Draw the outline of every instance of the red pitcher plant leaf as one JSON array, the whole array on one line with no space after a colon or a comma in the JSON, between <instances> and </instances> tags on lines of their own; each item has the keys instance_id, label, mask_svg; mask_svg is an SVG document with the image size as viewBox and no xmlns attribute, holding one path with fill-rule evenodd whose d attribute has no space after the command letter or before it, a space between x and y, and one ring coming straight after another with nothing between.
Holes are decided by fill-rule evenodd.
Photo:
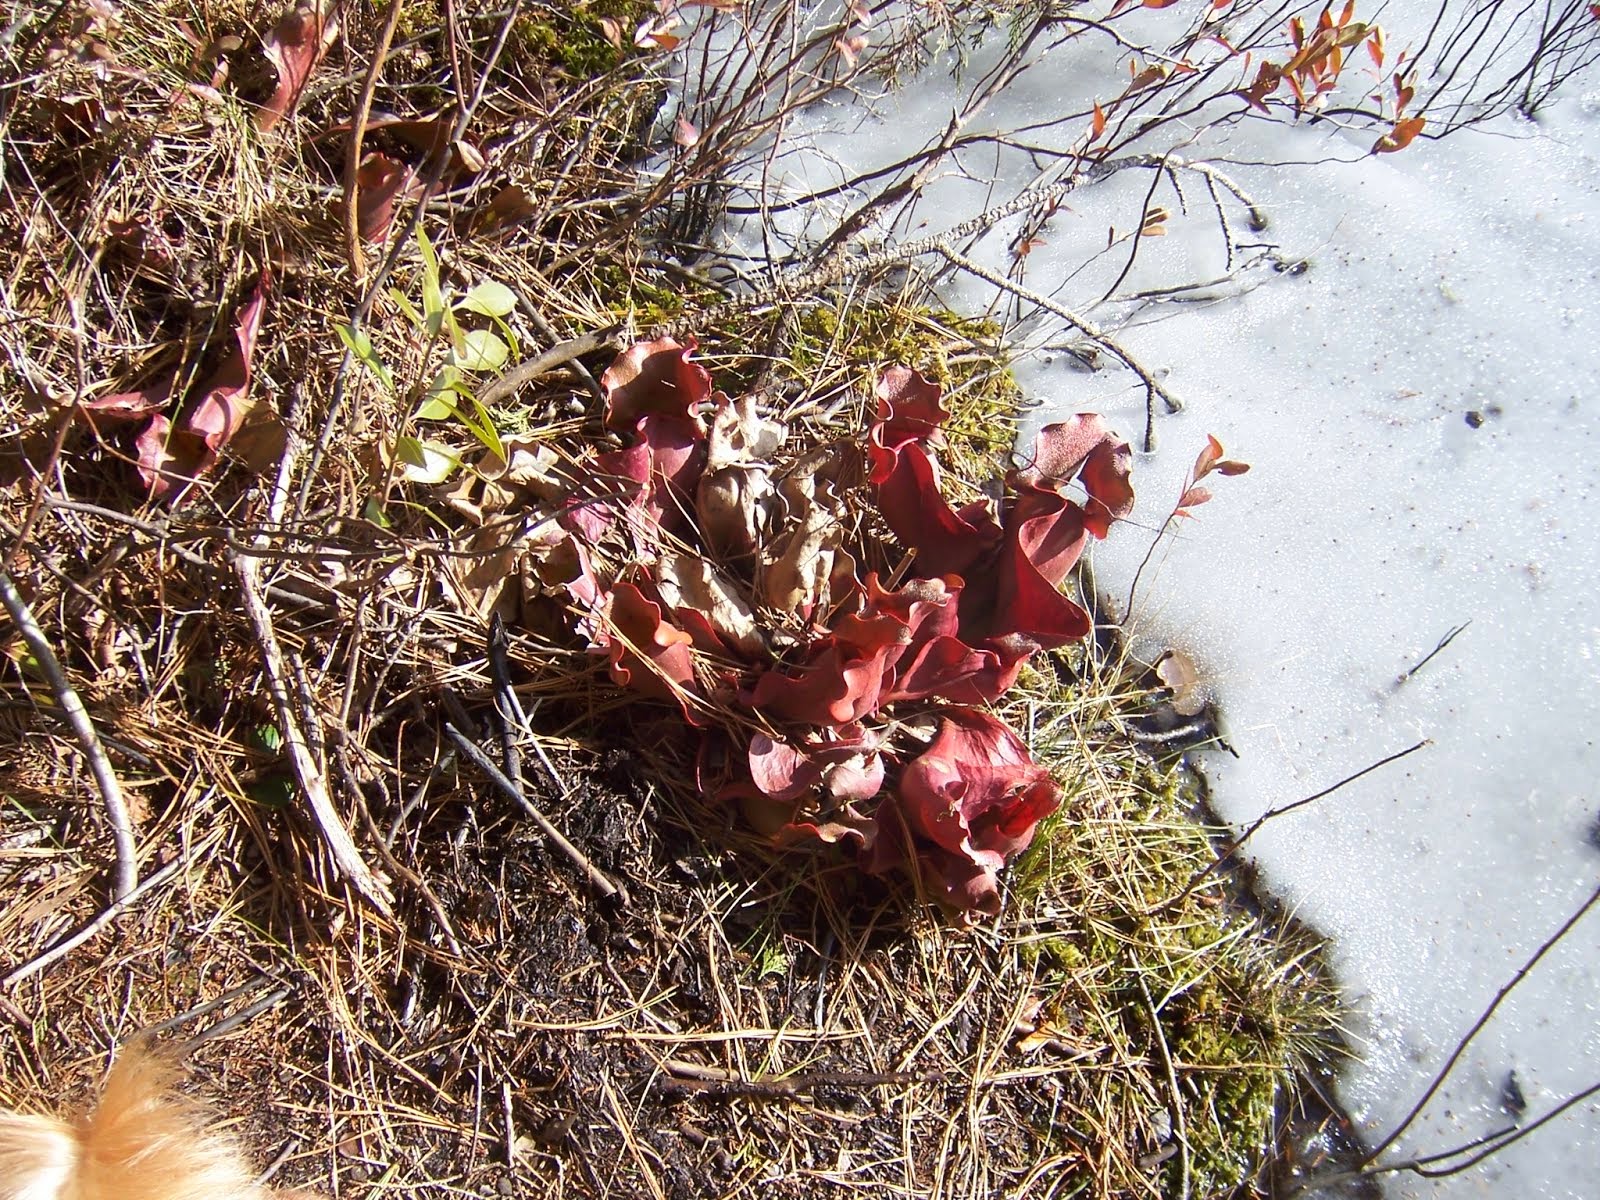
<instances>
[{"instance_id":1,"label":"red pitcher plant leaf","mask_svg":"<svg viewBox=\"0 0 1600 1200\"><path fill-rule=\"evenodd\" d=\"M967 857L979 865L997 867L1030 844L1036 824L1058 808L1061 793L1046 770L1033 761L1021 739L999 719L974 708L945 709L938 733L926 749L902 769L898 790L911 829L947 850Z\"/></svg>"},{"instance_id":2,"label":"red pitcher plant leaf","mask_svg":"<svg viewBox=\"0 0 1600 1200\"><path fill-rule=\"evenodd\" d=\"M605 399L607 427L619 431L631 430L645 414L660 414L681 419L694 418L698 408L711 396L710 376L703 367L690 361L697 344L693 337L683 344L670 337L638 343L621 354L603 374L600 382Z\"/></svg>"},{"instance_id":3,"label":"red pitcher plant leaf","mask_svg":"<svg viewBox=\"0 0 1600 1200\"><path fill-rule=\"evenodd\" d=\"M1015 732L978 706L1001 699L1032 654L1088 635L1091 618L1060 589L1087 546L1132 510L1131 449L1095 416L1083 414L1041 430L1025 465L1007 475L1005 503L953 507L941 491L936 454L947 417L940 387L909 367L889 367L875 382L877 412L862 449L839 439L784 460L788 429L765 414L777 404L759 393L732 399L714 391L690 341L661 338L626 349L602 375L606 426L624 438L623 448L581 458L566 491L538 497L556 517L533 563L545 589L566 589L578 611L575 627L606 657L613 682L642 696L673 701L695 728L702 789L742 807L750 824L778 845L849 843L868 872L913 871L925 894L962 913L999 911L999 873L1061 802L1060 790ZM889 585L856 563L882 561L861 518L864 497L913 557ZM1240 469L1211 444L1196 471ZM574 561L554 553L563 544L583 551Z\"/></svg>"},{"instance_id":4,"label":"red pitcher plant leaf","mask_svg":"<svg viewBox=\"0 0 1600 1200\"><path fill-rule=\"evenodd\" d=\"M300 5L283 17L263 40L263 51L277 72L277 87L257 112L257 125L264 132L270 132L280 121L294 115L312 73L330 48L338 33L337 15L324 11L318 2Z\"/></svg>"},{"instance_id":5,"label":"red pitcher plant leaf","mask_svg":"<svg viewBox=\"0 0 1600 1200\"><path fill-rule=\"evenodd\" d=\"M197 387L197 396L175 422L159 413L135 441L136 463L143 482L152 497L181 500L193 483L215 463L222 449L231 441L255 405L250 393L253 356L264 311L268 279L264 274L236 317L233 349L223 358L212 375Z\"/></svg>"},{"instance_id":6,"label":"red pitcher plant leaf","mask_svg":"<svg viewBox=\"0 0 1600 1200\"><path fill-rule=\"evenodd\" d=\"M884 782L884 769L876 735L857 726L845 726L832 738L794 745L758 732L752 739L749 752L750 779L763 794L776 801L792 801L817 788L836 800L863 801L876 797Z\"/></svg>"},{"instance_id":7,"label":"red pitcher plant leaf","mask_svg":"<svg viewBox=\"0 0 1600 1200\"><path fill-rule=\"evenodd\" d=\"M395 201L420 192L413 167L376 151L364 157L357 171L357 226L360 237L365 241L382 243L386 240L394 220Z\"/></svg>"},{"instance_id":8,"label":"red pitcher plant leaf","mask_svg":"<svg viewBox=\"0 0 1600 1200\"><path fill-rule=\"evenodd\" d=\"M926 448L947 416L940 402L940 388L909 368L895 367L884 372L877 386L878 417L869 434L870 481L876 486L880 511L898 539L918 551L914 572L925 577L962 573L999 541L1000 531L984 505L973 505L954 511L940 493L936 467Z\"/></svg>"},{"instance_id":9,"label":"red pitcher plant leaf","mask_svg":"<svg viewBox=\"0 0 1600 1200\"><path fill-rule=\"evenodd\" d=\"M268 279L264 275L237 316L234 334L236 346L220 363L214 375L203 385L199 400L181 424L200 436L213 455L227 445L249 413L254 403L249 394L254 352L264 311Z\"/></svg>"},{"instance_id":10,"label":"red pitcher plant leaf","mask_svg":"<svg viewBox=\"0 0 1600 1200\"><path fill-rule=\"evenodd\" d=\"M697 691L691 647L693 639L688 633L664 620L662 607L646 597L634 584L624 582L616 584L602 602L600 636L607 655L611 677L618 685L654 698L677 700L691 726L701 724L686 698Z\"/></svg>"}]
</instances>

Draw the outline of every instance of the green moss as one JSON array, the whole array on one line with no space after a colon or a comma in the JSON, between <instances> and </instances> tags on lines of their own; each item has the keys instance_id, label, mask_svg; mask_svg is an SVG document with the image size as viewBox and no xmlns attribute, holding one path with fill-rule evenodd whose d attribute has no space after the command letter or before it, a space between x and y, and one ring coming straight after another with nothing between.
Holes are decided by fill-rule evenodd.
<instances>
[{"instance_id":1,"label":"green moss","mask_svg":"<svg viewBox=\"0 0 1600 1200\"><path fill-rule=\"evenodd\" d=\"M1012 872L1012 902L1035 930L1027 952L1050 1012L1093 1014L1091 1022L1123 1054L1153 1065L1143 1101L1130 1093L1125 1119L1133 1124L1147 1117L1152 1094L1165 1106L1182 1103L1191 1196L1225 1194L1252 1176L1273 1141L1275 1105L1305 1069L1336 1052L1336 997L1318 968L1314 939L1303 930L1272 925L1221 876L1190 886L1215 861L1214 830L1193 820L1201 781L1186 767L1156 763L1110 733L1118 713L1138 712L1145 701L1139 688L1121 680L1121 663L1085 656L1071 669L1028 680L1010 710L1014 726L1032 728L1034 754L1066 785L1068 798ZM1179 1194L1183 1167L1177 1154L1162 1167L1165 1193ZM1164 1070L1168 1054L1179 1085L1175 1099Z\"/></svg>"},{"instance_id":2,"label":"green moss","mask_svg":"<svg viewBox=\"0 0 1600 1200\"><path fill-rule=\"evenodd\" d=\"M443 19L437 0L411 0L403 4L397 22L395 34L396 41L402 45L415 39L429 36L443 28Z\"/></svg>"},{"instance_id":3,"label":"green moss","mask_svg":"<svg viewBox=\"0 0 1600 1200\"><path fill-rule=\"evenodd\" d=\"M967 318L945 309L910 303L892 297L868 302L810 305L793 313L781 369L802 384L815 379L819 371L843 367L862 390L870 389L878 372L891 365L910 366L945 389L945 404L951 415L943 430L945 446L939 454L948 480L971 490L1003 473L1015 440L1022 395L1009 369L1002 349L1003 331L992 321Z\"/></svg>"},{"instance_id":4,"label":"green moss","mask_svg":"<svg viewBox=\"0 0 1600 1200\"><path fill-rule=\"evenodd\" d=\"M643 52L633 46L633 34L641 22L656 14L656 6L646 0L592 0L567 6L541 5L520 18L513 30L524 51L576 79L587 80L603 75ZM604 21L612 21L621 34L620 48L607 37Z\"/></svg>"}]
</instances>

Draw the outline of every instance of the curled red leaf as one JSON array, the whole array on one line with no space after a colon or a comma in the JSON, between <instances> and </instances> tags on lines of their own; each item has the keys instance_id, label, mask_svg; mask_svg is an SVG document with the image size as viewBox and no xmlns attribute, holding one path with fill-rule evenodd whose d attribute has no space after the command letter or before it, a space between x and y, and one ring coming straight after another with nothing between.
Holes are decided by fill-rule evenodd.
<instances>
[{"instance_id":1,"label":"curled red leaf","mask_svg":"<svg viewBox=\"0 0 1600 1200\"><path fill-rule=\"evenodd\" d=\"M947 898L991 912L999 905L995 874L1009 859L1029 845L1039 822L1059 807L1060 791L1047 772L1033 761L1018 735L994 717L972 708L947 709L937 734L925 750L902 769L897 789L898 811L910 832L942 852L928 859L939 873Z\"/></svg>"},{"instance_id":2,"label":"curled red leaf","mask_svg":"<svg viewBox=\"0 0 1600 1200\"><path fill-rule=\"evenodd\" d=\"M885 652L892 643L893 629L885 625L890 639L864 645L835 637L822 640L810 662L793 674L776 668L762 672L752 689L742 695L744 702L775 719L815 725L846 725L876 713L880 703L885 667Z\"/></svg>"},{"instance_id":3,"label":"curled red leaf","mask_svg":"<svg viewBox=\"0 0 1600 1200\"><path fill-rule=\"evenodd\" d=\"M835 733L827 730L822 737L794 745L758 732L752 739L748 755L751 780L762 793L774 801L791 801L817 788L836 800L863 801L876 796L884 781L884 768L876 735L850 725Z\"/></svg>"},{"instance_id":4,"label":"curled red leaf","mask_svg":"<svg viewBox=\"0 0 1600 1200\"><path fill-rule=\"evenodd\" d=\"M156 498L182 499L194 482L215 463L222 449L231 441L255 405L250 393L253 355L264 311L268 279L264 274L249 298L236 315L233 349L221 360L213 374L200 385L195 397L175 422L159 413L135 441L137 469L149 493Z\"/></svg>"},{"instance_id":5,"label":"curled red leaf","mask_svg":"<svg viewBox=\"0 0 1600 1200\"><path fill-rule=\"evenodd\" d=\"M103 421L120 423L134 421L162 410L168 405L176 376L170 370L144 388L96 397L82 402L75 411L93 426Z\"/></svg>"},{"instance_id":6,"label":"curled red leaf","mask_svg":"<svg viewBox=\"0 0 1600 1200\"><path fill-rule=\"evenodd\" d=\"M1044 427L1036 436L1030 465L1018 473L1018 478L1043 487L1058 488L1077 478L1088 494L1088 502L1083 507L1085 528L1096 537L1105 537L1113 520L1124 518L1132 511L1135 496L1130 482L1132 455L1131 447L1111 431L1097 414L1078 414L1069 420Z\"/></svg>"},{"instance_id":7,"label":"curled red leaf","mask_svg":"<svg viewBox=\"0 0 1600 1200\"><path fill-rule=\"evenodd\" d=\"M711 390L709 374L703 367L690 361L697 344L693 338L682 344L670 337L638 343L622 353L602 375L601 384L605 399L607 427L618 431L633 429L640 418L648 414L659 414L682 419L693 417L699 405L709 399Z\"/></svg>"},{"instance_id":8,"label":"curled red leaf","mask_svg":"<svg viewBox=\"0 0 1600 1200\"><path fill-rule=\"evenodd\" d=\"M964 572L999 541L1000 531L984 505L970 505L956 512L940 493L936 468L927 448L948 415L941 405L941 388L908 368L893 367L883 373L877 386L878 416L869 433L870 481L876 486L879 509L898 539L917 550L914 572L928 578Z\"/></svg>"},{"instance_id":9,"label":"curled red leaf","mask_svg":"<svg viewBox=\"0 0 1600 1200\"><path fill-rule=\"evenodd\" d=\"M374 151L365 156L357 171L357 227L362 240L381 243L386 240L394 219L395 202L420 190L412 166Z\"/></svg>"},{"instance_id":10,"label":"curled red leaf","mask_svg":"<svg viewBox=\"0 0 1600 1200\"><path fill-rule=\"evenodd\" d=\"M615 584L602 603L600 640L607 653L611 677L618 685L655 698L676 700L690 724L701 725L687 698L697 691L691 647L694 641L690 634L664 620L662 607L645 596L636 585L624 582Z\"/></svg>"},{"instance_id":11,"label":"curled red leaf","mask_svg":"<svg viewBox=\"0 0 1600 1200\"><path fill-rule=\"evenodd\" d=\"M189 430L199 435L213 455L224 447L238 430L253 405L249 393L254 352L264 311L268 279L263 276L247 301L237 314L234 333L235 347L220 363L214 375L205 383L199 399L182 423Z\"/></svg>"}]
</instances>

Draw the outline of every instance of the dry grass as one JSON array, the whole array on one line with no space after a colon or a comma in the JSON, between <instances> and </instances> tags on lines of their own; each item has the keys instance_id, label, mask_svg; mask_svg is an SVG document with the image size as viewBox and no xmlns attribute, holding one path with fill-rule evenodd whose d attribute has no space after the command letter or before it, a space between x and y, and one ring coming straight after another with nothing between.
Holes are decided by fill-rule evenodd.
<instances>
[{"instance_id":1,"label":"dry grass","mask_svg":"<svg viewBox=\"0 0 1600 1200\"><path fill-rule=\"evenodd\" d=\"M399 486L378 449L407 423L407 397L385 397L345 361L331 327L363 302L338 215L342 145L383 13L349 5L339 41L281 136L257 133L249 104L271 91L256 7L129 4L110 27L74 3L20 24L0 102L0 426L4 431L0 545L103 738L134 813L142 878L176 867L98 937L0 993L0 1103L31 1105L85 1095L115 1044L162 1022L187 1035L244 1011L195 1051L204 1085L289 1180L341 1195L804 1196L1201 1196L1270 1187L1301 1079L1332 1049L1334 1013L1307 937L1255 910L1229 879L1213 879L1166 906L1215 857L1192 777L1137 750L1125 729L1159 702L1109 636L1035 672L1010 711L1069 792L1061 817L1014 874L1005 915L968 932L841 857L780 855L695 794L681 720L614 691L558 622L514 633L519 696L534 720L521 745L537 801L591 861L633 894L626 909L599 902L513 807L453 760L441 723L486 722L490 692L481 623L450 605L444 581L472 529L429 490ZM410 3L378 82L378 109L403 115L449 110L484 85L468 134L490 165L438 195L420 217L457 285L495 277L523 294L512 324L528 348L625 322L643 328L720 297L723 285L672 259L652 231L703 232L718 165L749 153L769 116L750 107L668 171L639 175L639 142L661 90L652 56L612 53L597 20L639 16L639 4L525 5L487 76L505 15ZM952 385L961 473L976 477L1005 450L1014 409L999 332L879 296L864 279L841 291L702 331L717 380L767 383L818 440L862 428L865 370L904 356ZM0 796L0 946L10 971L104 908L112 853L99 799L28 655L7 627ZM263 404L224 462L175 510L142 495L125 431L76 420L83 400L144 385L167 369L201 378L221 354L239 298L267 268L274 279L253 382ZM288 692L359 851L397 897L387 916L352 894L288 771L260 644L238 598L237 554L258 555ZM496 414L501 426L558 446L600 437L587 381L569 368L536 381ZM369 323L375 343L402 380L425 380L429 363L381 296ZM419 273L408 207L393 232L395 284L412 291ZM271 508L285 438L299 446L286 514ZM216 100L184 89L213 80L218 39L238 37ZM516 220L495 219L507 188L518 188Z\"/></svg>"}]
</instances>

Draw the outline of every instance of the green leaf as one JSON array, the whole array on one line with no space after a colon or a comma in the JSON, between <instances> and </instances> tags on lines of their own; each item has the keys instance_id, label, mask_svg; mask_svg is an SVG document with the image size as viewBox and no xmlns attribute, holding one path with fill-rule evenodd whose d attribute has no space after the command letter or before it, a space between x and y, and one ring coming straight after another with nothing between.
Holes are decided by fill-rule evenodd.
<instances>
[{"instance_id":1,"label":"green leaf","mask_svg":"<svg viewBox=\"0 0 1600 1200\"><path fill-rule=\"evenodd\" d=\"M428 421L439 421L453 419L457 414L458 410L446 393L439 393L426 398L414 414L415 420Z\"/></svg>"},{"instance_id":2,"label":"green leaf","mask_svg":"<svg viewBox=\"0 0 1600 1200\"><path fill-rule=\"evenodd\" d=\"M427 333L430 338L438 336L447 312L443 297L439 261L430 241L420 226L417 230L417 239L423 262L423 278L422 282L424 322Z\"/></svg>"},{"instance_id":3,"label":"green leaf","mask_svg":"<svg viewBox=\"0 0 1600 1200\"><path fill-rule=\"evenodd\" d=\"M335 329L340 339L353 356L369 371L386 391L393 393L394 387L392 375L377 354L368 334L364 330L342 323L336 323Z\"/></svg>"},{"instance_id":4,"label":"green leaf","mask_svg":"<svg viewBox=\"0 0 1600 1200\"><path fill-rule=\"evenodd\" d=\"M522 354L519 341L514 333L504 320L498 317L492 317L491 320L494 326L509 345L511 357L515 359L521 359Z\"/></svg>"},{"instance_id":5,"label":"green leaf","mask_svg":"<svg viewBox=\"0 0 1600 1200\"><path fill-rule=\"evenodd\" d=\"M473 415L470 419L467 414L458 409L457 414L460 419L485 447L504 462L506 457L503 445L490 413L473 395L466 394Z\"/></svg>"},{"instance_id":6,"label":"green leaf","mask_svg":"<svg viewBox=\"0 0 1600 1200\"><path fill-rule=\"evenodd\" d=\"M493 280L487 280L474 287L457 303L456 307L493 318L505 317L516 308L516 294L505 285Z\"/></svg>"},{"instance_id":7,"label":"green leaf","mask_svg":"<svg viewBox=\"0 0 1600 1200\"><path fill-rule=\"evenodd\" d=\"M275 774L258 779L247 786L246 791L249 798L258 805L272 809L281 809L289 807L296 799L298 792L298 785L291 775Z\"/></svg>"},{"instance_id":8,"label":"green leaf","mask_svg":"<svg viewBox=\"0 0 1600 1200\"><path fill-rule=\"evenodd\" d=\"M460 381L460 372L456 367L447 365L439 371L430 385L425 399L414 415L417 420L445 420L457 416L458 407L454 395L458 393L471 395Z\"/></svg>"},{"instance_id":9,"label":"green leaf","mask_svg":"<svg viewBox=\"0 0 1600 1200\"><path fill-rule=\"evenodd\" d=\"M415 306L399 289L391 288L388 293L391 299L402 312L420 329L426 328L426 321L422 314Z\"/></svg>"},{"instance_id":10,"label":"green leaf","mask_svg":"<svg viewBox=\"0 0 1600 1200\"><path fill-rule=\"evenodd\" d=\"M281 733L276 726L269 724L262 724L253 728L248 735L247 740L251 747L265 753L275 754L281 749L284 740Z\"/></svg>"},{"instance_id":11,"label":"green leaf","mask_svg":"<svg viewBox=\"0 0 1600 1200\"><path fill-rule=\"evenodd\" d=\"M443 444L407 436L396 437L394 451L396 460L402 465L402 476L409 482L431 484L443 482L460 466L459 456L451 449Z\"/></svg>"},{"instance_id":12,"label":"green leaf","mask_svg":"<svg viewBox=\"0 0 1600 1200\"><path fill-rule=\"evenodd\" d=\"M457 365L468 371L486 371L500 369L509 358L509 350L506 344L499 336L487 330L471 330L464 333L457 351Z\"/></svg>"},{"instance_id":13,"label":"green leaf","mask_svg":"<svg viewBox=\"0 0 1600 1200\"><path fill-rule=\"evenodd\" d=\"M392 527L392 523L388 518L382 506L375 496L369 496L363 507L362 514L365 519L381 528L388 529Z\"/></svg>"}]
</instances>

